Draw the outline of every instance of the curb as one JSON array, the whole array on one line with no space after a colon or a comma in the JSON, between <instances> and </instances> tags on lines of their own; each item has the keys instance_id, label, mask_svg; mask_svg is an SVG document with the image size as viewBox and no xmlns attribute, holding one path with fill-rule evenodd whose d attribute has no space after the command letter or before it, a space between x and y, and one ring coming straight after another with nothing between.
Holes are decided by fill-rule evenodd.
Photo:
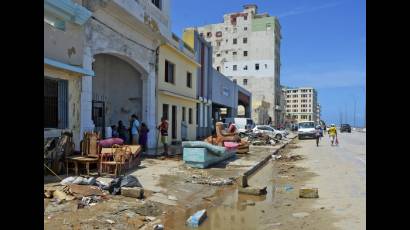
<instances>
[{"instance_id":1,"label":"curb","mask_svg":"<svg viewBox=\"0 0 410 230\"><path fill-rule=\"evenodd\" d=\"M298 136L294 136L296 137L291 138L290 137L291 141L287 142L277 149L272 153L266 156L263 160L259 162L255 165L250 168L250 169L243 173L244 174L240 177L246 177L246 179L256 171L262 167L263 166L264 166L267 161L281 149L285 147L293 140Z\"/></svg>"}]
</instances>

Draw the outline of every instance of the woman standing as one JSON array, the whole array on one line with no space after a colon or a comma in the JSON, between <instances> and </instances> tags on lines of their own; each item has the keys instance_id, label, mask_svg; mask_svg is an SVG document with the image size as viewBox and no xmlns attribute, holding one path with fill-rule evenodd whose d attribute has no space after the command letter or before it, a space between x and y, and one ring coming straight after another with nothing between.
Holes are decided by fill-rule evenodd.
<instances>
[{"instance_id":1,"label":"woman standing","mask_svg":"<svg viewBox=\"0 0 410 230\"><path fill-rule=\"evenodd\" d=\"M142 147L142 152L145 153L146 151L147 137L147 133L148 135L149 130L146 125L145 123L141 123L141 126L139 132L139 143Z\"/></svg>"}]
</instances>

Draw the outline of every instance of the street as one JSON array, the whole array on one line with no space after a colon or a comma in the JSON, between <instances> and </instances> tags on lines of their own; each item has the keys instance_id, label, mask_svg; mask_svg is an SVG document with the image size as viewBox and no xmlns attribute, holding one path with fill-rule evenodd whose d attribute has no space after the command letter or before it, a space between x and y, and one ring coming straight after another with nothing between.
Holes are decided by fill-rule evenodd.
<instances>
[{"instance_id":1,"label":"street","mask_svg":"<svg viewBox=\"0 0 410 230\"><path fill-rule=\"evenodd\" d=\"M298 140L281 151L282 158L278 161L271 161L248 181L251 185L268 186L268 194L264 197L258 197L239 194L235 191L231 192L220 205L209 209L208 219L200 229L305 229L365 229L366 193L366 159L365 155L366 147L365 133L354 132L339 134L339 146L330 146L330 139L326 136L322 139L318 148L314 140ZM319 188L319 199L304 199L298 198L299 188L305 186ZM304 159L295 161L285 156L300 156Z\"/></svg>"}]
</instances>

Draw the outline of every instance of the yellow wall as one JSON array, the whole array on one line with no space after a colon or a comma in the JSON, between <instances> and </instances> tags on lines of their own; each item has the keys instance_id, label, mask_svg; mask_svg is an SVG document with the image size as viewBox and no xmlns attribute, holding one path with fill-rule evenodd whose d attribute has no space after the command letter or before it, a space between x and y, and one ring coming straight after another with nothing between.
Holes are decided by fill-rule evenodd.
<instances>
[{"instance_id":1,"label":"yellow wall","mask_svg":"<svg viewBox=\"0 0 410 230\"><path fill-rule=\"evenodd\" d=\"M197 77L197 71L198 65L191 59L166 45L160 46L158 78L158 89L157 112L157 122L159 124L163 111L163 104L168 104L168 120L169 124L168 135L168 142L172 142L172 106L177 106L177 139L173 140L181 141L182 106L186 108L185 112L186 122L188 127L187 134L187 138L190 140L196 140L196 99ZM165 60L167 60L174 64L175 67L174 84L165 82ZM192 73L191 88L187 87L186 82L186 78L187 72ZM192 124L189 124L189 108L192 108ZM175 96L165 94L164 91L168 91L169 93L179 95Z\"/></svg>"},{"instance_id":2,"label":"yellow wall","mask_svg":"<svg viewBox=\"0 0 410 230\"><path fill-rule=\"evenodd\" d=\"M196 98L197 72L197 67L194 63L190 61L184 56L166 45L160 47L159 61L158 80L158 89L166 90L172 92L185 96L192 98ZM174 84L165 82L165 60L167 60L174 64L175 66ZM192 74L192 87L188 88L186 85L186 77L188 71Z\"/></svg>"},{"instance_id":3,"label":"yellow wall","mask_svg":"<svg viewBox=\"0 0 410 230\"><path fill-rule=\"evenodd\" d=\"M177 138L173 140L181 141L181 133L182 111L182 107L185 107L185 119L187 126L187 136L188 140L196 140L196 102L170 96L159 93L158 96L158 105L157 109L158 113L158 117L157 120L159 125L160 121L163 111L163 104L168 104L168 121L169 125L168 134L168 143L171 143L172 139L172 106L177 106ZM189 124L189 108L193 109L192 110L192 124Z\"/></svg>"},{"instance_id":4,"label":"yellow wall","mask_svg":"<svg viewBox=\"0 0 410 230\"><path fill-rule=\"evenodd\" d=\"M184 31L183 36L183 41L187 44L192 48L194 49L194 30L192 29L188 29Z\"/></svg>"}]
</instances>

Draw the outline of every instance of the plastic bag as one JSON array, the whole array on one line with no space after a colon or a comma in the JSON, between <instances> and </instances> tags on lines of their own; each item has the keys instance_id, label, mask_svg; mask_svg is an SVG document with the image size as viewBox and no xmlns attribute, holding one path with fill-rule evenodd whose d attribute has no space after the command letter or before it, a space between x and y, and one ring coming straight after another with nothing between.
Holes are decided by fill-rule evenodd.
<instances>
[{"instance_id":1,"label":"plastic bag","mask_svg":"<svg viewBox=\"0 0 410 230\"><path fill-rule=\"evenodd\" d=\"M118 177L111 181L110 185L108 191L109 189L110 194L115 195L120 194L121 190L121 187L142 187L142 186L136 177L135 177L131 175L128 175L124 177L122 176Z\"/></svg>"}]
</instances>

